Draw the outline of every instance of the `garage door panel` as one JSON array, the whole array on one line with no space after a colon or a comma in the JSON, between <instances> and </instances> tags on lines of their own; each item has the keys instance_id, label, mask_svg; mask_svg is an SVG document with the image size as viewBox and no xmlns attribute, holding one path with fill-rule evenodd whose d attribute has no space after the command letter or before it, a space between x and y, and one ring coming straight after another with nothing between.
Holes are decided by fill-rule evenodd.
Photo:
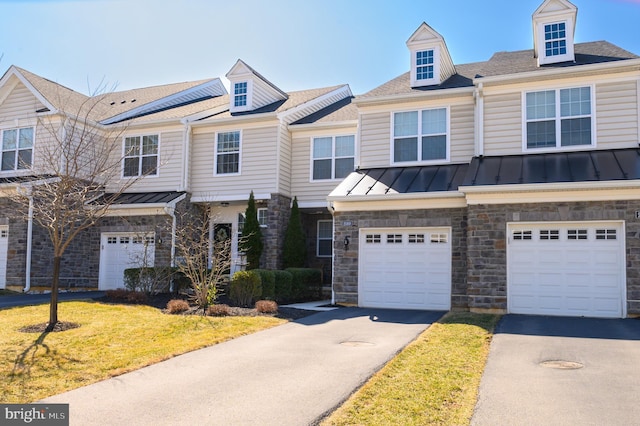
<instances>
[{"instance_id":1,"label":"garage door panel","mask_svg":"<svg viewBox=\"0 0 640 426\"><path fill-rule=\"evenodd\" d=\"M508 302L509 312L532 314L619 317L623 316L624 294L624 245L619 236L624 235L622 223L606 222L521 223L508 225Z\"/></svg>"},{"instance_id":2,"label":"garage door panel","mask_svg":"<svg viewBox=\"0 0 640 426\"><path fill-rule=\"evenodd\" d=\"M450 230L442 228L427 229L409 228L392 228L388 229L361 229L359 255L359 304L363 306L418 309L449 309L451 296L451 250L449 242Z\"/></svg>"}]
</instances>

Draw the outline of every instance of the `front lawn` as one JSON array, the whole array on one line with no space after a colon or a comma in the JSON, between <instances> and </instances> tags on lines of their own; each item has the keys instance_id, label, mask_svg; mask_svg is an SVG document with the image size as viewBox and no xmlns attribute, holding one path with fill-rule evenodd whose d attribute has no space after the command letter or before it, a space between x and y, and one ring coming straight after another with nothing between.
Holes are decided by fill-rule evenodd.
<instances>
[{"instance_id":1,"label":"front lawn","mask_svg":"<svg viewBox=\"0 0 640 426\"><path fill-rule=\"evenodd\" d=\"M326 425L468 425L477 399L477 392L489 349L492 332L500 317L496 315L485 315L466 313L450 313L431 326L389 363L327 419L321 424Z\"/></svg>"},{"instance_id":2,"label":"front lawn","mask_svg":"<svg viewBox=\"0 0 640 426\"><path fill-rule=\"evenodd\" d=\"M61 332L43 333L23 333L21 328L48 321L49 304L0 310L0 389L0 401L4 403L28 403L146 366L180 354L282 324L285 320L267 316L243 317L239 316L213 317L165 315L159 310L148 306L134 305L114 305L91 302L60 302L59 307L59 317L61 321L79 323L80 327Z\"/></svg>"}]
</instances>

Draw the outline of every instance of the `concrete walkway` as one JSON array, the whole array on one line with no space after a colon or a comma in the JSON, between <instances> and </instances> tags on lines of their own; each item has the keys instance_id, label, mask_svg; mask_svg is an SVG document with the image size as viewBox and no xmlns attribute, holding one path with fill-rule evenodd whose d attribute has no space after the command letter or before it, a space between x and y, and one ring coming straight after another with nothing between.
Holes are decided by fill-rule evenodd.
<instances>
[{"instance_id":1,"label":"concrete walkway","mask_svg":"<svg viewBox=\"0 0 640 426\"><path fill-rule=\"evenodd\" d=\"M49 398L42 402L70 404L70 425L296 425L313 424L342 403L346 398L431 324L442 316L444 312L406 311L377 309L342 308L315 314L300 320L190 353L108 380Z\"/></svg>"}]
</instances>

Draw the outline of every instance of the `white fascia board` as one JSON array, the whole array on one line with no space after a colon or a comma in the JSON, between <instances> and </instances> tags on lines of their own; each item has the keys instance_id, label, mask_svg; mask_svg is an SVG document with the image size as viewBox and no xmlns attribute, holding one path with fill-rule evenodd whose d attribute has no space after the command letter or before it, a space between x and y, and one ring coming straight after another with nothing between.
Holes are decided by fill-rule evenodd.
<instances>
[{"instance_id":1,"label":"white fascia board","mask_svg":"<svg viewBox=\"0 0 640 426\"><path fill-rule=\"evenodd\" d=\"M187 116L181 119L182 124L186 124L201 120L208 117L225 112L229 110L229 106L228 102L220 106L213 108L211 108L201 112Z\"/></svg>"},{"instance_id":2,"label":"white fascia board","mask_svg":"<svg viewBox=\"0 0 640 426\"><path fill-rule=\"evenodd\" d=\"M243 201L249 201L250 191L245 194L237 194L226 196L207 195L203 196L197 196L191 197L191 203L218 203L222 202ZM271 193L254 193L254 198L256 201L261 200L271 200Z\"/></svg>"},{"instance_id":3,"label":"white fascia board","mask_svg":"<svg viewBox=\"0 0 640 426\"><path fill-rule=\"evenodd\" d=\"M349 85L345 84L332 91L303 103L285 111L278 113L277 117L285 123L288 117L292 116L301 111L308 108L312 108L333 97L340 96L340 98L333 103L337 102L353 95L350 89ZM325 105L310 113L310 114L326 107Z\"/></svg>"},{"instance_id":4,"label":"white fascia board","mask_svg":"<svg viewBox=\"0 0 640 426\"><path fill-rule=\"evenodd\" d=\"M415 194L411 197L388 197L385 199L368 199L360 198L359 200L342 198L341 199L329 197L329 204L334 212L373 211L407 210L430 209L457 208L463 208L467 207L467 201L463 194L457 193L453 196L439 197L428 197L416 198Z\"/></svg>"},{"instance_id":5,"label":"white fascia board","mask_svg":"<svg viewBox=\"0 0 640 426\"><path fill-rule=\"evenodd\" d=\"M393 200L403 200L416 199L423 200L460 198L464 198L465 194L460 191L438 191L440 192L420 193L402 193L374 195L358 195L336 196L329 195L327 198L328 201L340 201L344 202L357 201L370 201L375 202Z\"/></svg>"},{"instance_id":6,"label":"white fascia board","mask_svg":"<svg viewBox=\"0 0 640 426\"><path fill-rule=\"evenodd\" d=\"M204 89L211 85L214 96L222 96L227 94L226 89L218 77L214 79L206 82L182 91L177 92L171 95L161 98L155 100L146 104L141 105L137 107L101 121L102 124L112 124L136 115L142 113L155 111L154 109L158 108L163 104Z\"/></svg>"},{"instance_id":7,"label":"white fascia board","mask_svg":"<svg viewBox=\"0 0 640 426\"><path fill-rule=\"evenodd\" d=\"M270 121L277 120L277 115L273 112L267 112L269 113L251 114L245 114L237 116L233 116L224 118L219 118L213 117L199 121L195 121L190 123L194 128L199 127L215 125L229 124L246 122L250 123Z\"/></svg>"},{"instance_id":8,"label":"white fascia board","mask_svg":"<svg viewBox=\"0 0 640 426\"><path fill-rule=\"evenodd\" d=\"M10 76L14 76L20 80L38 100L50 110L50 114L53 113L57 113L58 109L45 98L14 66L12 66L9 70L3 77L0 81L0 86L3 86L10 77Z\"/></svg>"},{"instance_id":9,"label":"white fascia board","mask_svg":"<svg viewBox=\"0 0 640 426\"><path fill-rule=\"evenodd\" d=\"M549 68L520 73L486 77L475 78L473 81L474 85L492 83L505 83L513 81L516 82L522 80L538 80L543 77L550 78L555 76L562 77L566 76L579 77L581 73L591 73L601 71L607 71L619 69L618 72L631 71L636 71L640 70L640 59L624 59L624 60L595 64L580 65L571 67Z\"/></svg>"},{"instance_id":10,"label":"white fascia board","mask_svg":"<svg viewBox=\"0 0 640 426\"><path fill-rule=\"evenodd\" d=\"M451 97L458 97L461 95L467 95L472 96L476 88L473 86L468 87L447 89L437 89L429 91L418 91L415 93L408 93L391 95L368 98L360 98L356 97L353 102L358 106L364 106L389 103L396 103L404 101L410 102L422 99L443 99Z\"/></svg>"},{"instance_id":11,"label":"white fascia board","mask_svg":"<svg viewBox=\"0 0 640 426\"><path fill-rule=\"evenodd\" d=\"M166 215L165 207L167 207L167 203L153 203L155 204L135 205L137 204L124 205L110 206L104 215L108 217L131 216L157 216Z\"/></svg>"},{"instance_id":12,"label":"white fascia board","mask_svg":"<svg viewBox=\"0 0 640 426\"><path fill-rule=\"evenodd\" d=\"M358 119L354 120L343 121L329 122L323 122L303 124L291 124L287 125L288 129L292 132L298 131L313 130L319 130L335 128L354 127L358 125Z\"/></svg>"},{"instance_id":13,"label":"white fascia board","mask_svg":"<svg viewBox=\"0 0 640 426\"><path fill-rule=\"evenodd\" d=\"M327 208L327 202L325 201L298 201L298 206L301 210L306 208L311 209L311 208L315 209L320 208Z\"/></svg>"},{"instance_id":14,"label":"white fascia board","mask_svg":"<svg viewBox=\"0 0 640 426\"><path fill-rule=\"evenodd\" d=\"M585 182L570 184L541 184L519 185L501 185L497 188L492 189L487 186L481 187L459 187L460 191L465 192L468 205L491 204L547 203L552 202L608 201L621 200L640 200L640 181L621 181L619 182Z\"/></svg>"}]
</instances>

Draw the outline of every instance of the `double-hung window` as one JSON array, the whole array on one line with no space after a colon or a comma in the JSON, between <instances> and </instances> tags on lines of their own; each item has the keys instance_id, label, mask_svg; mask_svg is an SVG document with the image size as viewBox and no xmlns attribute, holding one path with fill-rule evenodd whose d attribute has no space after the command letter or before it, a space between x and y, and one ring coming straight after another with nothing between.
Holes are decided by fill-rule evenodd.
<instances>
[{"instance_id":1,"label":"double-hung window","mask_svg":"<svg viewBox=\"0 0 640 426\"><path fill-rule=\"evenodd\" d=\"M159 135L146 135L144 136L138 136L126 137L124 141L124 168L123 173L124 177L131 177L157 175L159 146Z\"/></svg>"},{"instance_id":2,"label":"double-hung window","mask_svg":"<svg viewBox=\"0 0 640 426\"><path fill-rule=\"evenodd\" d=\"M234 131L230 132L217 133L215 161L215 174L238 174L240 171L240 150L241 138L240 131Z\"/></svg>"},{"instance_id":3,"label":"double-hung window","mask_svg":"<svg viewBox=\"0 0 640 426\"><path fill-rule=\"evenodd\" d=\"M333 220L319 220L317 223L317 257L330 257L332 254L333 228Z\"/></svg>"},{"instance_id":4,"label":"double-hung window","mask_svg":"<svg viewBox=\"0 0 640 426\"><path fill-rule=\"evenodd\" d=\"M355 148L355 138L352 134L346 136L324 137L313 138L312 145L312 180L318 180L339 179L345 177L354 170Z\"/></svg>"},{"instance_id":5,"label":"double-hung window","mask_svg":"<svg viewBox=\"0 0 640 426\"><path fill-rule=\"evenodd\" d=\"M426 50L424 51L416 51L416 76L417 80L426 80L434 78L434 50Z\"/></svg>"},{"instance_id":6,"label":"double-hung window","mask_svg":"<svg viewBox=\"0 0 640 426\"><path fill-rule=\"evenodd\" d=\"M393 143L392 154L394 163L447 160L448 156L447 141L447 108L437 108L418 111L398 112L393 115Z\"/></svg>"},{"instance_id":7,"label":"double-hung window","mask_svg":"<svg viewBox=\"0 0 640 426\"><path fill-rule=\"evenodd\" d=\"M24 128L8 129L2 131L2 151L1 170L6 171L24 169L29 169L32 165L32 161L34 138L34 127L26 127Z\"/></svg>"},{"instance_id":8,"label":"double-hung window","mask_svg":"<svg viewBox=\"0 0 640 426\"><path fill-rule=\"evenodd\" d=\"M567 55L566 22L557 23L544 25L545 49L545 54L547 57L563 55Z\"/></svg>"},{"instance_id":9,"label":"double-hung window","mask_svg":"<svg viewBox=\"0 0 640 426\"><path fill-rule=\"evenodd\" d=\"M247 105L247 82L240 82L234 84L234 107L242 107Z\"/></svg>"},{"instance_id":10,"label":"double-hung window","mask_svg":"<svg viewBox=\"0 0 640 426\"><path fill-rule=\"evenodd\" d=\"M555 148L588 145L592 145L592 103L590 87L574 88L533 92L526 93L525 109L526 123L526 149L547 148Z\"/></svg>"}]
</instances>

